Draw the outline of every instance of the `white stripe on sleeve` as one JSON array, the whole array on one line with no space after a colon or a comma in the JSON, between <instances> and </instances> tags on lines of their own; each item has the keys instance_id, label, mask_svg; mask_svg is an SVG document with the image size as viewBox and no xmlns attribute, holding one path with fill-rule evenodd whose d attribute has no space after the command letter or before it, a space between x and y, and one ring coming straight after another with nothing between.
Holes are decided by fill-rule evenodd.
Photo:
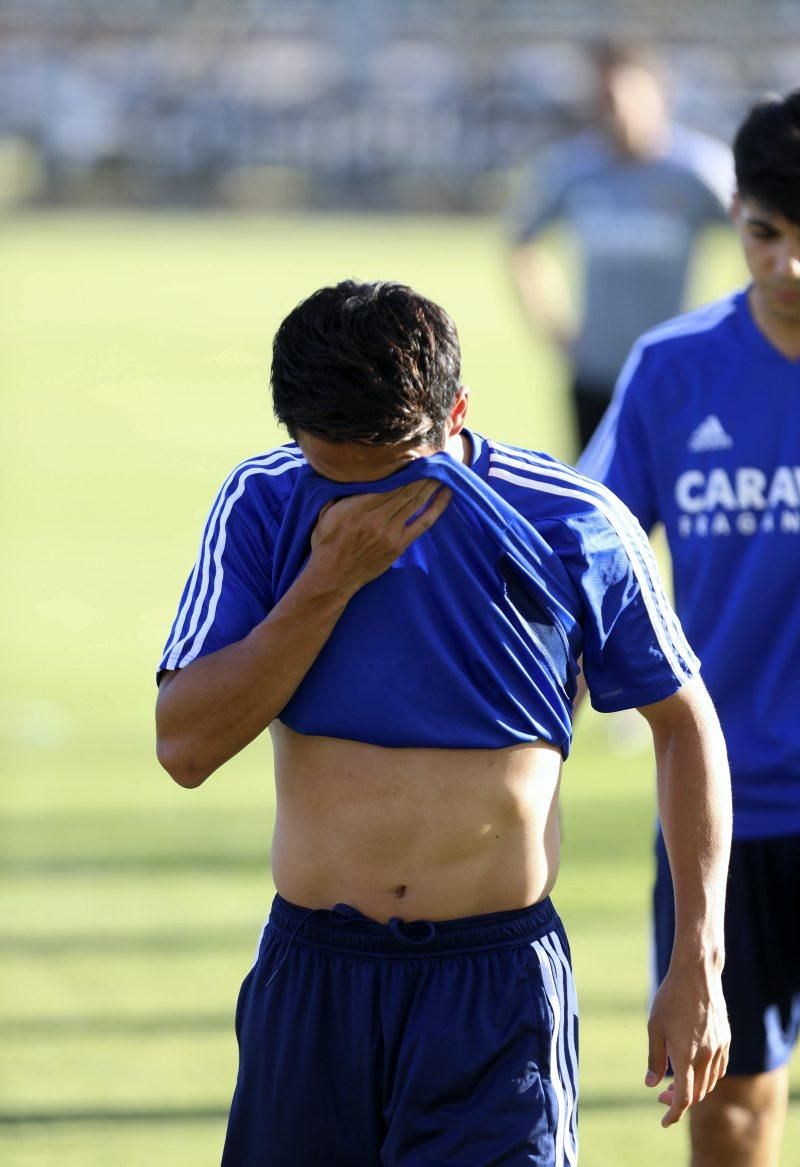
<instances>
[{"instance_id":1,"label":"white stripe on sleeve","mask_svg":"<svg viewBox=\"0 0 800 1167\"><path fill-rule=\"evenodd\" d=\"M587 500L605 513L599 506L599 500L603 500L630 535L626 550L631 558L633 551L648 579L662 619L671 632L673 643L678 654L690 663L694 658L675 612L666 596L651 545L636 518L623 502L604 484L587 478L579 472L565 466L558 466L532 452L519 451L498 444L496 449L505 451L510 457L504 459L510 465L523 463L530 465L530 472L570 484L586 492ZM687 676L693 675L690 667Z\"/></svg>"},{"instance_id":2,"label":"white stripe on sleeve","mask_svg":"<svg viewBox=\"0 0 800 1167\"><path fill-rule=\"evenodd\" d=\"M198 555L184 602L175 623L172 638L165 651L164 669L173 669L195 658L198 648L190 655L183 657L183 648L195 633L209 592L212 565L217 568L217 576L221 573L220 561L225 542L225 526L233 504L243 493L245 480L253 473L277 476L301 464L300 460L284 448L267 455L241 463L226 479L215 500L205 528ZM210 624L206 622L203 633L204 638ZM217 600L219 595L215 580L215 594ZM237 488L230 493L235 482Z\"/></svg>"},{"instance_id":3,"label":"white stripe on sleeve","mask_svg":"<svg viewBox=\"0 0 800 1167\"><path fill-rule=\"evenodd\" d=\"M658 643L674 674L678 679L687 680L694 675L692 664L694 658L670 604L666 599L648 541L642 532L634 526L632 516L612 492L598 483L587 481L574 471L523 460L521 452L513 451L513 455L492 452L491 459L496 465L489 469L489 477L497 477L529 489L576 499L592 504L609 522L617 534L627 554L638 583L645 606ZM525 477L504 468L506 466L525 471L530 477Z\"/></svg>"},{"instance_id":4,"label":"white stripe on sleeve","mask_svg":"<svg viewBox=\"0 0 800 1167\"><path fill-rule=\"evenodd\" d=\"M580 472L591 478L601 480L606 477L614 455L617 439L617 423L625 396L645 352L653 345L668 339L710 331L735 310L735 297L729 297L671 320L647 332L636 341L619 375L611 402L601 422L579 461Z\"/></svg>"}]
</instances>

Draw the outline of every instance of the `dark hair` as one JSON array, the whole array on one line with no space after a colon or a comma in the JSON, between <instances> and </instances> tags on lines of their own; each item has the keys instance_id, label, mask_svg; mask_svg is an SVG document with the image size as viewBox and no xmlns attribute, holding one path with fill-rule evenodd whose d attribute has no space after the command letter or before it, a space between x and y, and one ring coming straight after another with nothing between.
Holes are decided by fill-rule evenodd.
<instances>
[{"instance_id":1,"label":"dark hair","mask_svg":"<svg viewBox=\"0 0 800 1167\"><path fill-rule=\"evenodd\" d=\"M597 40L589 45L588 58L596 72L603 77L625 66L636 66L646 71L663 84L665 77L665 70L662 60L653 45L643 40L625 40L604 38Z\"/></svg>"},{"instance_id":2,"label":"dark hair","mask_svg":"<svg viewBox=\"0 0 800 1167\"><path fill-rule=\"evenodd\" d=\"M418 438L441 448L445 439L445 422L459 389L460 351L455 324L440 307L401 283L361 283L350 280L319 290L297 306L282 322L274 339L271 378L274 414L294 438L300 430L331 441L360 441L377 444L390 444Z\"/></svg>"},{"instance_id":3,"label":"dark hair","mask_svg":"<svg viewBox=\"0 0 800 1167\"><path fill-rule=\"evenodd\" d=\"M740 196L745 199L750 198L795 223L800 223L800 88L783 97L770 94L754 105L736 134L733 147L737 186Z\"/></svg>"}]
</instances>

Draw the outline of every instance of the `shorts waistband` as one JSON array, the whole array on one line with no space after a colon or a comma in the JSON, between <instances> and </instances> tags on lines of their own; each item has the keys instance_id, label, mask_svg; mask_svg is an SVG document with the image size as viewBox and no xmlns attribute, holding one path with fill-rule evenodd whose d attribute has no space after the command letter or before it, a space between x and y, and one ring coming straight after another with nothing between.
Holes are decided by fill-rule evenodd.
<instances>
[{"instance_id":1,"label":"shorts waistband","mask_svg":"<svg viewBox=\"0 0 800 1167\"><path fill-rule=\"evenodd\" d=\"M276 894L269 918L269 927L291 943L338 953L392 959L440 957L515 947L531 943L560 925L560 920L549 897L527 908L440 921L406 921L396 918L384 924L366 917L350 905L338 904L330 909L309 909L291 903Z\"/></svg>"}]
</instances>

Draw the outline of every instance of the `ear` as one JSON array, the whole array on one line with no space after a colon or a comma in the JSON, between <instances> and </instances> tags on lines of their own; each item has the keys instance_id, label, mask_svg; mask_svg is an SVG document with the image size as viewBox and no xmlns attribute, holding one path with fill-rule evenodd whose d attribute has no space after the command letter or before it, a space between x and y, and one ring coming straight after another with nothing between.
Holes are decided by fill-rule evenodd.
<instances>
[{"instance_id":1,"label":"ear","mask_svg":"<svg viewBox=\"0 0 800 1167\"><path fill-rule=\"evenodd\" d=\"M464 426L468 408L469 396L469 389L465 386L461 385L458 389L455 400L451 409L449 417L449 431L448 436L452 437L460 433Z\"/></svg>"}]
</instances>

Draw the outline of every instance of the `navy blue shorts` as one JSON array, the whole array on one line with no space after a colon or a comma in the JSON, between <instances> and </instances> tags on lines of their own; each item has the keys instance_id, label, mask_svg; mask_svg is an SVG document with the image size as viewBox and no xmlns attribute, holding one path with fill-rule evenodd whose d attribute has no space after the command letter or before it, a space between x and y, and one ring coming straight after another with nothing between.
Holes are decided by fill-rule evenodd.
<instances>
[{"instance_id":1,"label":"navy blue shorts","mask_svg":"<svg viewBox=\"0 0 800 1167\"><path fill-rule=\"evenodd\" d=\"M722 978L732 1034L728 1074L751 1075L775 1069L787 1063L800 1031L800 837L794 835L785 837L733 840L729 874L725 922L726 962ZM660 983L667 971L674 933L674 905L672 885L664 842L659 831L656 842L656 882L654 890L654 911L656 971Z\"/></svg>"},{"instance_id":2,"label":"navy blue shorts","mask_svg":"<svg viewBox=\"0 0 800 1167\"><path fill-rule=\"evenodd\" d=\"M240 1062L223 1157L223 1167L463 1167L514 1165L557 1167L577 1162L577 1079L578 1023L568 944L560 921L548 899L528 909L441 922L378 924L343 904L329 911L309 911L276 897L254 966L242 985L236 1015Z\"/></svg>"}]
</instances>

